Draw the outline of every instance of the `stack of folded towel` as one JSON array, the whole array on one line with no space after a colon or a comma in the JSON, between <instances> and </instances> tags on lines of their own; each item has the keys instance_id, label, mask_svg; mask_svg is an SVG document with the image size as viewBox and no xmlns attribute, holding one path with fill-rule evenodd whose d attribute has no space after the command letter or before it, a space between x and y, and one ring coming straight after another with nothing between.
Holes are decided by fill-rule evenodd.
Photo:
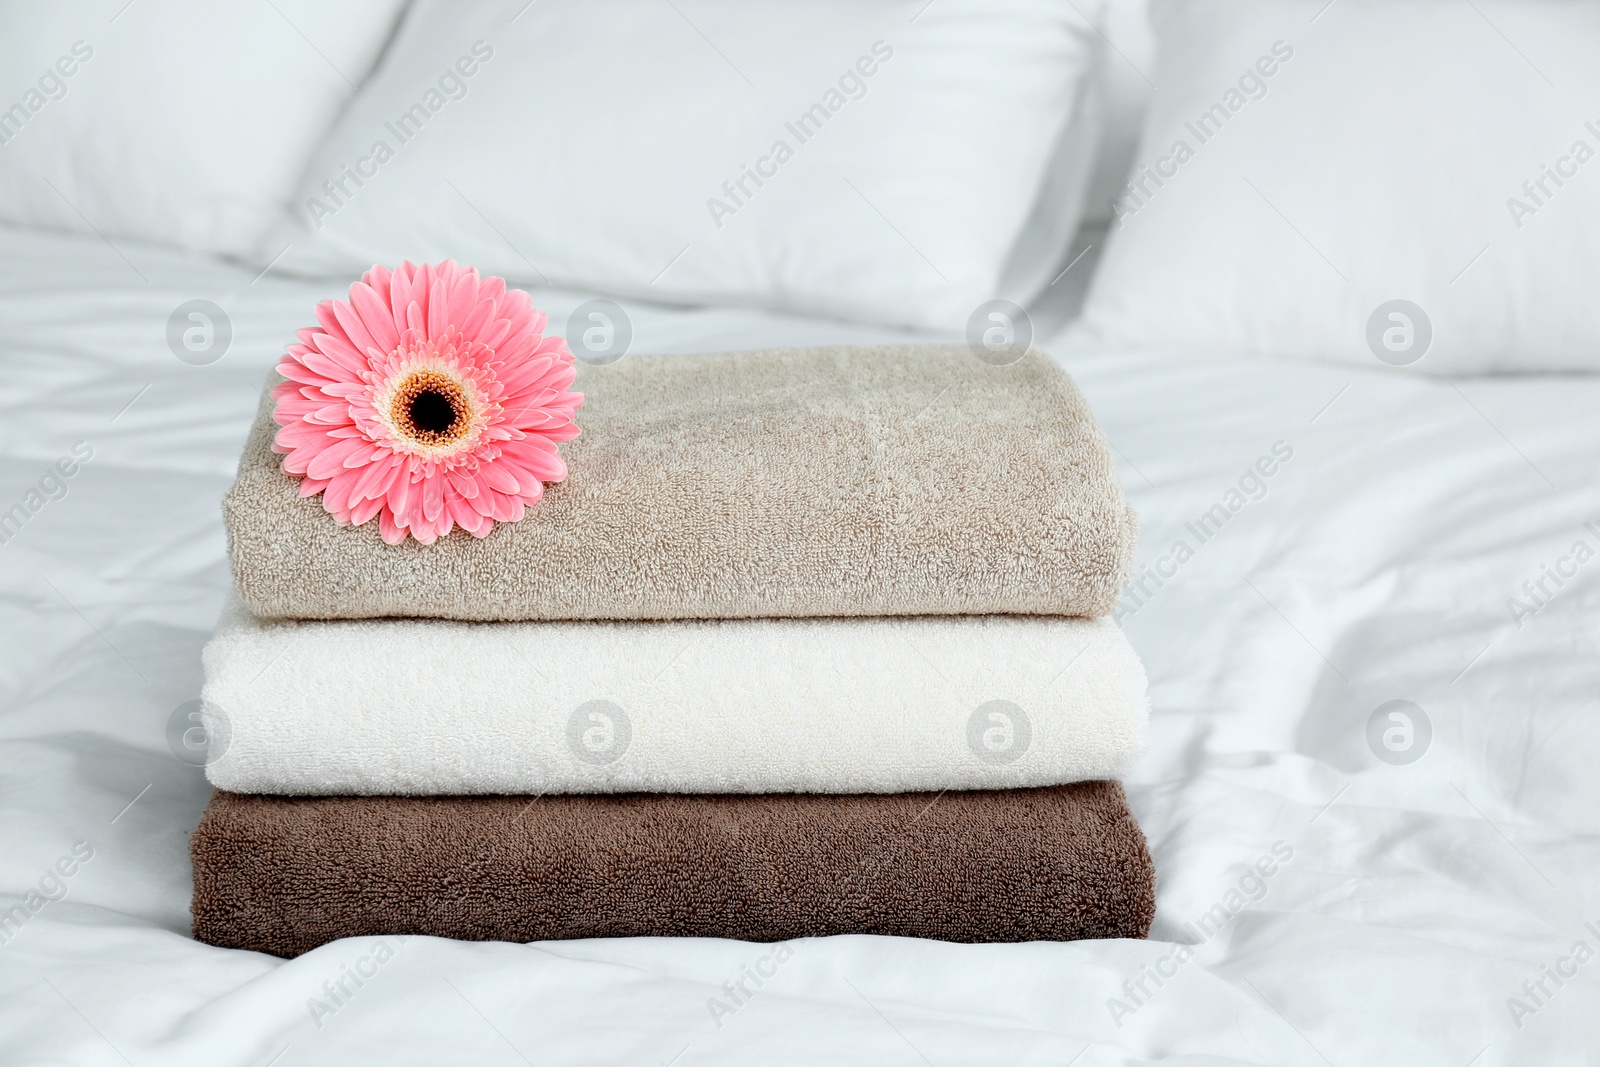
<instances>
[{"instance_id":1,"label":"stack of folded towel","mask_svg":"<svg viewBox=\"0 0 1600 1067\"><path fill-rule=\"evenodd\" d=\"M582 435L562 448L571 473L522 518L477 539L458 531L431 545L384 543L375 525L340 526L282 470L266 398L225 505L237 594L204 656L215 795L192 840L197 938L289 957L345 935L408 934L522 941L593 936L698 935L767 941L841 933L881 933L974 942L1145 936L1153 912L1153 868L1119 781L1142 749L1148 714L1143 668L1109 614L1129 565L1136 531L1106 444L1072 381L1043 355L990 367L961 347L802 349L629 360L580 370Z\"/></svg>"}]
</instances>

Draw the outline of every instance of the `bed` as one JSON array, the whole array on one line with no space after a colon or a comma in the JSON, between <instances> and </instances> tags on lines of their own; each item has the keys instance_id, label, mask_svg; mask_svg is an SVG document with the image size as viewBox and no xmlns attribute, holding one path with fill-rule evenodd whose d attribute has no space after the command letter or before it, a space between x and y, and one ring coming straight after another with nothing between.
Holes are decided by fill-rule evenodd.
<instances>
[{"instance_id":1,"label":"bed","mask_svg":"<svg viewBox=\"0 0 1600 1067\"><path fill-rule=\"evenodd\" d=\"M10 911L0 918L0 1061L22 1064L187 1064L628 1062L637 1063L1422 1064L1578 1063L1599 1049L1600 829L1595 693L1600 692L1600 500L1595 496L1600 382L1582 375L1430 380L1372 368L1096 348L1068 327L1102 235L1079 237L1090 253L1033 307L1036 334L1079 381L1111 441L1142 528L1136 575L1117 617L1150 672L1153 743L1127 784L1158 869L1158 915L1150 940L972 946L861 936L768 945L651 939L511 945L414 938L341 940L291 961L209 947L189 939L187 839L210 793L201 769L174 757L229 579L219 506L268 369L310 305L336 287L130 241L0 230L0 332L5 348L3 511L4 745L0 747L0 894ZM625 301L638 353L908 339L904 331L735 309L682 309ZM169 315L194 298L216 302L232 324L225 353L201 365L176 359L166 340ZM533 294L556 322L593 294L543 288Z\"/></svg>"}]
</instances>

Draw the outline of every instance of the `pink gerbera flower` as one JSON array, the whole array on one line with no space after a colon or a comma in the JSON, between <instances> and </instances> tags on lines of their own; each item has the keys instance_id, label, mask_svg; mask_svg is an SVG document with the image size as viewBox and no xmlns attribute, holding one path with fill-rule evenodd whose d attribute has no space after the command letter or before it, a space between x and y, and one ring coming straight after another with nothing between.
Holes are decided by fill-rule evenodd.
<instances>
[{"instance_id":1,"label":"pink gerbera flower","mask_svg":"<svg viewBox=\"0 0 1600 1067\"><path fill-rule=\"evenodd\" d=\"M545 482L561 482L568 473L556 445L579 435L573 418L584 396L569 390L575 375L573 358L561 337L541 337L547 316L532 308L528 294L448 260L436 265L373 266L350 290L350 300L325 300L315 307L319 326L302 329L276 370L288 380L275 388L276 452L284 453L283 470L302 479L301 495L322 494L324 506L341 525L360 525L377 516L383 540L396 545L409 535L428 545L457 526L480 538L497 522L515 521L542 497Z\"/></svg>"}]
</instances>

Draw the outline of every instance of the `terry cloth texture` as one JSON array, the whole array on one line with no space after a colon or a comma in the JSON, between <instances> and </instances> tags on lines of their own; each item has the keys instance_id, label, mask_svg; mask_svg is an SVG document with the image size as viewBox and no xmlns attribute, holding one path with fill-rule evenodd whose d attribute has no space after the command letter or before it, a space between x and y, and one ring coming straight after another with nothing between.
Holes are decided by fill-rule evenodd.
<instances>
[{"instance_id":1,"label":"terry cloth texture","mask_svg":"<svg viewBox=\"0 0 1600 1067\"><path fill-rule=\"evenodd\" d=\"M653 795L594 797L280 798L217 792L192 838L194 936L203 942L291 957L341 937L374 935L418 935L520 942L588 937L703 936L765 942L840 934L900 935L963 942L1145 937L1154 912L1153 869L1145 841L1117 782L1092 782L1046 789L830 797L799 795L724 797Z\"/></svg>"},{"instance_id":2,"label":"terry cloth texture","mask_svg":"<svg viewBox=\"0 0 1600 1067\"><path fill-rule=\"evenodd\" d=\"M691 356L629 357L611 366L579 366L581 436L562 447L571 474L518 522L498 525L481 541L459 530L432 546L383 543L376 523L340 528L316 498L303 498L270 447L276 429L265 397L224 507L236 587L256 615L322 619L407 616L484 620L733 618L996 613L1100 616L1113 610L1133 553L1137 522L1122 493L1110 449L1070 377L1037 351L1008 366L988 366L963 346L807 348Z\"/></svg>"},{"instance_id":3,"label":"terry cloth texture","mask_svg":"<svg viewBox=\"0 0 1600 1067\"><path fill-rule=\"evenodd\" d=\"M1051 785L1125 775L1143 748L1148 716L1145 674L1123 632L1108 619L972 616L858 619L707 620L676 622L463 623L443 620L259 621L233 599L203 657L206 681L202 694L217 745L207 771L214 786L244 793L363 794L888 792Z\"/></svg>"}]
</instances>

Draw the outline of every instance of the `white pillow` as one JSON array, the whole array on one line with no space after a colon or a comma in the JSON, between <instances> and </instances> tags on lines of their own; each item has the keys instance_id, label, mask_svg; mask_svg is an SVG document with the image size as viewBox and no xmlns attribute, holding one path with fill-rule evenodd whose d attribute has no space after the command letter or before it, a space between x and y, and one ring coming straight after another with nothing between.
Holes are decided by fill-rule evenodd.
<instances>
[{"instance_id":1,"label":"white pillow","mask_svg":"<svg viewBox=\"0 0 1600 1067\"><path fill-rule=\"evenodd\" d=\"M979 304L998 296L1021 303L1050 281L1080 217L1095 130L1087 84L1097 48L1095 33L1070 5L1043 0L793 0L771 3L618 0L597 5L549 0L527 7L418 0L383 62L316 156L300 194L297 217L263 243L258 255L293 271L353 273L375 262L458 260L490 273L661 300L753 304L907 325L962 329Z\"/></svg>"},{"instance_id":2,"label":"white pillow","mask_svg":"<svg viewBox=\"0 0 1600 1067\"><path fill-rule=\"evenodd\" d=\"M307 0L237 3L106 0L102 2L0 5L0 220L32 226L165 242L212 252L248 255L282 210L316 145L379 54L404 0L342 0L337 5Z\"/></svg>"},{"instance_id":3,"label":"white pillow","mask_svg":"<svg viewBox=\"0 0 1600 1067\"><path fill-rule=\"evenodd\" d=\"M1105 222L1111 218L1111 208L1128 176L1139 146L1141 128L1153 86L1155 40L1148 21L1147 0L1108 0L1104 15L1096 21L1105 41L1098 79L1103 99L1103 127L1096 153L1096 161L1085 210L1085 221Z\"/></svg>"},{"instance_id":4,"label":"white pillow","mask_svg":"<svg viewBox=\"0 0 1600 1067\"><path fill-rule=\"evenodd\" d=\"M1152 13L1159 41L1157 84L1133 181L1125 188L1114 231L1092 287L1082 328L1101 342L1407 365L1432 373L1600 369L1600 63L1600 3L1547 0L1157 0Z\"/></svg>"}]
</instances>

